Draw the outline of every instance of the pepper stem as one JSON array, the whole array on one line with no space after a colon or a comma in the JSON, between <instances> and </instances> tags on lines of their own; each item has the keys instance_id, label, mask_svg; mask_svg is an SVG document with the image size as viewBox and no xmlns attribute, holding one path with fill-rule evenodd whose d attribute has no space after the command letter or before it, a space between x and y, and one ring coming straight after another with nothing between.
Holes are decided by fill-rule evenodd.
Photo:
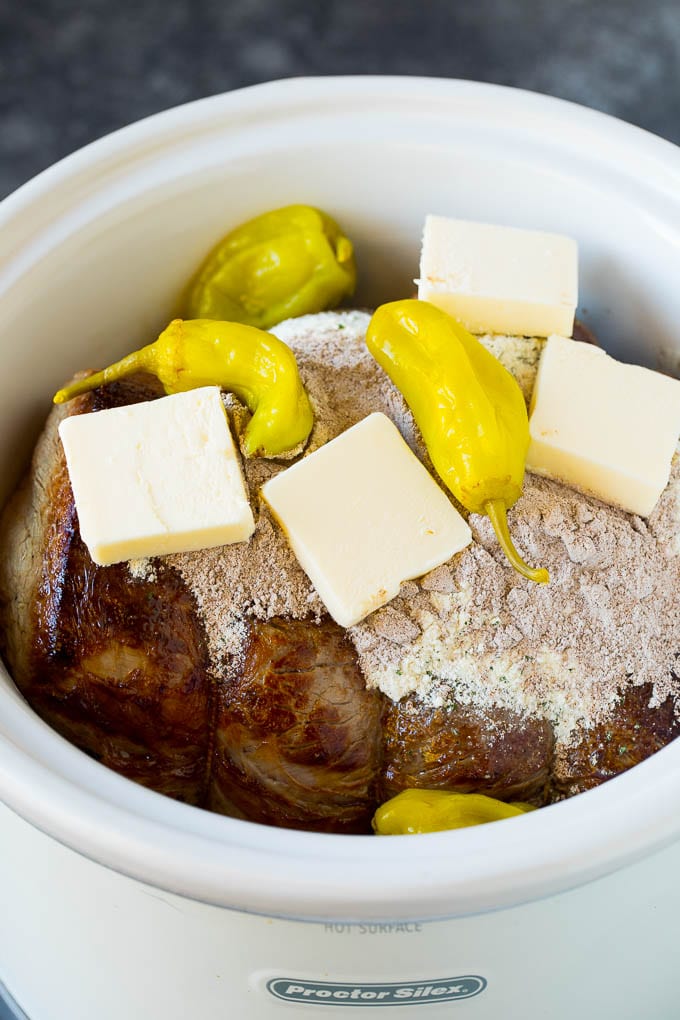
<instances>
[{"instance_id":1,"label":"pepper stem","mask_svg":"<svg viewBox=\"0 0 680 1020\"><path fill-rule=\"evenodd\" d=\"M339 264L347 263L351 260L353 253L353 246L350 240L345 237L340 237L336 245L336 258Z\"/></svg>"},{"instance_id":2,"label":"pepper stem","mask_svg":"<svg viewBox=\"0 0 680 1020\"><path fill-rule=\"evenodd\" d=\"M549 572L542 568L531 568L520 556L515 548L509 531L505 504L503 500L495 499L487 501L484 505L483 511L489 517L501 547L512 567L523 576L537 583L549 583Z\"/></svg>"},{"instance_id":3,"label":"pepper stem","mask_svg":"<svg viewBox=\"0 0 680 1020\"><path fill-rule=\"evenodd\" d=\"M88 392L102 385L110 383L140 371L146 370L153 371L152 362L154 358L147 355L148 347L128 355L119 361L98 372L72 383L61 389L54 396L52 401L56 404L62 404L81 394Z\"/></svg>"}]
</instances>

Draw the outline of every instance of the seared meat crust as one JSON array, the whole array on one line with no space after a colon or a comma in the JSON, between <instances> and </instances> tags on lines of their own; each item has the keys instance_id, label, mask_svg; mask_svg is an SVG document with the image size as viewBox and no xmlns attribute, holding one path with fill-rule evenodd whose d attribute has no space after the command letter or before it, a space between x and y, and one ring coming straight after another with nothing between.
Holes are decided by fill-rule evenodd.
<instances>
[{"instance_id":1,"label":"seared meat crust","mask_svg":"<svg viewBox=\"0 0 680 1020\"><path fill-rule=\"evenodd\" d=\"M252 627L241 674L234 682L221 685L218 696L214 759L209 807L228 813L239 813L252 820L318 831L366 832L376 805L380 748L381 716L384 698L376 691L366 690L353 649L340 627L331 621L314 623L274 621Z\"/></svg>"},{"instance_id":2,"label":"seared meat crust","mask_svg":"<svg viewBox=\"0 0 680 1020\"><path fill-rule=\"evenodd\" d=\"M661 706L649 708L652 691L651 685L641 685L628 689L610 718L579 735L579 740L556 762L554 772L554 796L558 799L576 794L595 787L646 759L680 735L680 721L676 716L672 699L668 698Z\"/></svg>"},{"instance_id":3,"label":"seared meat crust","mask_svg":"<svg viewBox=\"0 0 680 1020\"><path fill-rule=\"evenodd\" d=\"M426 707L410 696L396 703L390 702L385 712L384 733L384 758L382 778L382 799L387 799L408 788L444 789L462 793L479 792L507 801L519 800L538 805L545 804L548 798L554 742L551 726L546 722L522 719L503 709L485 713L470 706Z\"/></svg>"}]
</instances>

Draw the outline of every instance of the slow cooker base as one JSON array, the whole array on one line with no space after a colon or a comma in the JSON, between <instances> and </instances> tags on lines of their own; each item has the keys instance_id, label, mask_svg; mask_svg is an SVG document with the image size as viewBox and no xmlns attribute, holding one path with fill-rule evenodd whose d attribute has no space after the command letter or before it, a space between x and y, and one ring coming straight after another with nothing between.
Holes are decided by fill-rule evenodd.
<instances>
[{"instance_id":1,"label":"slow cooker base","mask_svg":"<svg viewBox=\"0 0 680 1020\"><path fill-rule=\"evenodd\" d=\"M0 916L0 979L25 1011L20 1020L120 1020L121 1016L158 1020L186 1020L187 1004L203 1020L223 1020L228 1014L246 1020L275 1020L292 1014L320 1016L332 1005L329 1017L360 1017L379 1004L383 1020L390 1006L413 1006L427 1020L455 1016L477 1020L572 1020L576 1014L607 1020L668 1020L677 1015L675 931L680 910L680 885L673 880L680 866L680 845L672 846L627 869L561 895L493 913L429 922L406 919L388 924L313 923L253 916L198 902L148 886L92 862L37 831L4 806L0 808L0 873L8 876Z\"/></svg>"}]
</instances>

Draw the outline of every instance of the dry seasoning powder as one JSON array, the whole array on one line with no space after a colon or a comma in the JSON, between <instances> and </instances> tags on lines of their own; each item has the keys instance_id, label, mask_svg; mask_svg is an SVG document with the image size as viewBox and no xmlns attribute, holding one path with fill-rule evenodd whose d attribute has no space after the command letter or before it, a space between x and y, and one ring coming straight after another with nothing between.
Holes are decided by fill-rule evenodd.
<instances>
[{"instance_id":1,"label":"dry seasoning powder","mask_svg":"<svg viewBox=\"0 0 680 1020\"><path fill-rule=\"evenodd\" d=\"M469 515L475 542L455 558L418 581L404 583L398 598L349 631L366 681L395 700L411 692L435 706L451 700L485 709L497 706L552 722L559 747L567 745L573 733L604 718L628 684L651 683L655 704L680 691L671 673L680 644L680 615L674 594L680 589L680 464L676 457L670 484L647 522L545 479L528 475L523 496L509 514L510 527L522 556L549 569L552 583L544 587L527 582L509 568L486 517ZM214 667L223 672L238 662L249 618L265 620L275 616L320 620L325 609L258 494L261 484L287 466L286 461L245 460L244 469L257 525L250 543L167 557L193 591L205 624ZM311 452L375 410L392 418L413 451L431 468L422 440L403 398L367 352L364 338L369 316L359 311L307 316L278 325L274 332L293 349L315 410L316 422L306 452ZM527 398L530 393L541 348L541 341L487 336L482 342L517 375ZM235 430L240 436L249 417L236 401L226 400Z\"/></svg>"}]
</instances>

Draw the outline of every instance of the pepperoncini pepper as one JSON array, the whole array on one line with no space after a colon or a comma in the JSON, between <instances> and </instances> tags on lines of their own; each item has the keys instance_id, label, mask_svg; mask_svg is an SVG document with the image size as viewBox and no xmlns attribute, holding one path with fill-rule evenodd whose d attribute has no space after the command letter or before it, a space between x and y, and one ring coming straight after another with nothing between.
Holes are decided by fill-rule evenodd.
<instances>
[{"instance_id":1,"label":"pepperoncini pepper","mask_svg":"<svg viewBox=\"0 0 680 1020\"><path fill-rule=\"evenodd\" d=\"M63 403L80 394L137 372L149 372L157 377L168 395L204 386L215 385L235 394L253 414L245 432L244 447L247 456L258 453L273 456L289 451L307 439L313 423L313 412L299 375L295 358L290 348L276 337L253 327L237 323L200 320L186 321L176 318L160 335L157 340L103 370L63 388L54 396L54 403Z\"/></svg>"},{"instance_id":2,"label":"pepperoncini pepper","mask_svg":"<svg viewBox=\"0 0 680 1020\"><path fill-rule=\"evenodd\" d=\"M188 288L186 318L210 318L239 322L267 329L286 318L317 312L334 307L353 292L356 284L356 270L352 244L332 218L318 209L302 205L291 205L261 215L239 226L224 237L208 256Z\"/></svg>"},{"instance_id":3,"label":"pepperoncini pepper","mask_svg":"<svg viewBox=\"0 0 680 1020\"><path fill-rule=\"evenodd\" d=\"M429 303L413 299L393 302L379 307L369 323L366 339L369 350L405 397L420 429L436 471L459 502L469 511L488 515L509 562L520 574L542 584L550 580L546 570L528 567L514 548L508 529L506 512L521 495L529 439L528 418L523 395L515 379L486 349L453 318Z\"/></svg>"},{"instance_id":4,"label":"pepperoncini pepper","mask_svg":"<svg viewBox=\"0 0 680 1020\"><path fill-rule=\"evenodd\" d=\"M392 835L415 834L463 828L518 816L534 810L532 805L519 802L506 803L482 794L463 794L440 790L406 789L376 809L372 822L374 832L378 835Z\"/></svg>"}]
</instances>

